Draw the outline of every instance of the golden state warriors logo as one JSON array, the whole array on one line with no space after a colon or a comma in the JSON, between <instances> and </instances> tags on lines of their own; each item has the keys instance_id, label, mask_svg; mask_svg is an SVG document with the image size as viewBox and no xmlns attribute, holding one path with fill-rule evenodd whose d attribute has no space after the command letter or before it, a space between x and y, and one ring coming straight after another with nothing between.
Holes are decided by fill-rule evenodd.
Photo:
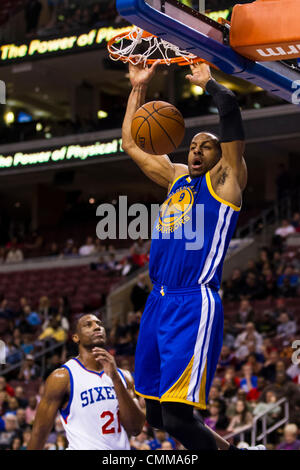
<instances>
[{"instance_id":1,"label":"golden state warriors logo","mask_svg":"<svg viewBox=\"0 0 300 470\"><path fill-rule=\"evenodd\" d=\"M185 188L180 188L167 199L162 205L160 210L158 223L156 227L157 230L163 232L173 232L181 226L191 218L187 214L191 209L194 201L194 197L192 192L190 188L184 187Z\"/></svg>"}]
</instances>

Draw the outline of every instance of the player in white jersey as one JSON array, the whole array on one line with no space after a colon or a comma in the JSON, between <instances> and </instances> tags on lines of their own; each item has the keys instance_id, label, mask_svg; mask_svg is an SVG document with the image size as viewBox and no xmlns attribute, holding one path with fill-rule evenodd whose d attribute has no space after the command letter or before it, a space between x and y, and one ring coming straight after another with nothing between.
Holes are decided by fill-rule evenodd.
<instances>
[{"instance_id":1,"label":"player in white jersey","mask_svg":"<svg viewBox=\"0 0 300 470\"><path fill-rule=\"evenodd\" d=\"M94 314L88 314L82 316L78 321L73 339L79 348L79 355L66 362L63 366L52 373L47 380L44 393L39 404L28 449L33 450L43 449L48 436L52 429L58 410L65 429L70 450L130 450L128 435L136 435L140 433L145 421L145 417L133 396L134 384L130 373L117 369L114 357L104 349L106 341L106 334L101 322Z\"/></svg>"}]
</instances>

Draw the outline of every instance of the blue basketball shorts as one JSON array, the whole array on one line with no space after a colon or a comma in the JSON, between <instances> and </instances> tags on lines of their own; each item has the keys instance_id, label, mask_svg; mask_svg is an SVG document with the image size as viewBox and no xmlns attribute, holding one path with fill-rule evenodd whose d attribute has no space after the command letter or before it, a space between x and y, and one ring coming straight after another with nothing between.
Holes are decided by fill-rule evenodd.
<instances>
[{"instance_id":1,"label":"blue basketball shorts","mask_svg":"<svg viewBox=\"0 0 300 470\"><path fill-rule=\"evenodd\" d=\"M145 398L153 399L162 402L177 402L189 404L201 409L205 409L210 389L216 369L223 341L223 310L221 300L216 290L204 285L176 290L169 289L164 286L155 285L148 299L142 316L135 357L135 389L137 394Z\"/></svg>"}]
</instances>

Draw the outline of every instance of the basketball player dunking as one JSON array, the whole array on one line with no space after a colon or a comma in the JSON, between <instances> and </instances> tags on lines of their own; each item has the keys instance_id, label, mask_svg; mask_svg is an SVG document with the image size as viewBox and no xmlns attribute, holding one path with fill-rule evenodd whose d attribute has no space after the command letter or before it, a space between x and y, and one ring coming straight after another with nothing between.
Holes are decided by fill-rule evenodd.
<instances>
[{"instance_id":1,"label":"basketball player dunking","mask_svg":"<svg viewBox=\"0 0 300 470\"><path fill-rule=\"evenodd\" d=\"M79 348L79 355L69 361L51 374L47 380L45 390L38 408L34 423L31 439L28 446L28 450L38 450L43 449L47 438L52 428L58 411L60 413L70 450L130 450L128 435L138 435L141 431L145 420L145 416L136 403L132 396L134 387L133 380L130 373L117 369L113 356L105 350L106 334L101 322L95 315L88 314L81 317L78 321L73 339Z\"/></svg>"},{"instance_id":2,"label":"basketball player dunking","mask_svg":"<svg viewBox=\"0 0 300 470\"><path fill-rule=\"evenodd\" d=\"M194 417L193 408L205 409L210 388L215 372L222 344L223 328L223 310L218 292L221 280L223 260L235 228L242 202L242 193L247 183L247 168L243 157L244 147L244 131L239 107L233 93L212 79L209 66L203 63L190 66L192 74L185 77L192 83L201 87L212 95L220 116L220 138L208 132L201 132L194 136L190 145L187 164L173 164L167 155L149 155L137 147L131 136L131 124L134 113L145 101L147 86L154 74L157 64L149 68L138 65L129 65L129 75L132 86L122 130L123 148L150 179L167 189L168 194L154 227L150 255L150 276L154 286L143 313L135 358L135 383L136 393L144 397L146 402L147 421L154 427L163 429L178 440L188 449L194 450L223 448L228 449L233 448ZM197 205L204 207L204 222L201 228L204 232L204 241L201 249L187 250L184 236L176 236L177 227L196 219L195 214ZM178 209L180 201L185 201L181 223L174 224L171 217L165 217L173 208L178 223ZM169 225L169 239L161 237L161 231Z\"/></svg>"}]
</instances>

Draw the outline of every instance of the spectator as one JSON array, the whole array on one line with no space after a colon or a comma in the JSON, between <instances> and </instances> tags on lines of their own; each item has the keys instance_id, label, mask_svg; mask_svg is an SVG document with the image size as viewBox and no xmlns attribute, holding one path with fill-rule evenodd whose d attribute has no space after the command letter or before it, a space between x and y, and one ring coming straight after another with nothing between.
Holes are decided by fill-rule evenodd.
<instances>
[{"instance_id":1,"label":"spectator","mask_svg":"<svg viewBox=\"0 0 300 470\"><path fill-rule=\"evenodd\" d=\"M146 301L150 292L148 285L146 283L144 274L139 274L137 278L137 281L132 290L130 298L132 302L133 306L135 312L144 308L146 303Z\"/></svg>"},{"instance_id":2,"label":"spectator","mask_svg":"<svg viewBox=\"0 0 300 470\"><path fill-rule=\"evenodd\" d=\"M294 287L297 287L299 283L299 277L297 273L295 273L294 267L290 265L286 267L283 274L278 277L277 282L278 286L281 287L285 278L288 278L290 282L290 285Z\"/></svg>"},{"instance_id":3,"label":"spectator","mask_svg":"<svg viewBox=\"0 0 300 470\"><path fill-rule=\"evenodd\" d=\"M255 314L253 309L249 300L245 299L240 301L240 304L238 313L236 316L234 324L234 328L238 331L239 331L243 330L248 322L253 322L254 320Z\"/></svg>"},{"instance_id":4,"label":"spectator","mask_svg":"<svg viewBox=\"0 0 300 470\"><path fill-rule=\"evenodd\" d=\"M34 350L34 346L31 337L32 339L32 335L24 332L21 345L21 349L24 355L28 355L32 354Z\"/></svg>"},{"instance_id":5,"label":"spectator","mask_svg":"<svg viewBox=\"0 0 300 470\"><path fill-rule=\"evenodd\" d=\"M241 294L241 298L250 300L259 299L263 298L263 293L262 286L258 279L256 275L252 273L249 273L246 277L245 283L242 290Z\"/></svg>"},{"instance_id":6,"label":"spectator","mask_svg":"<svg viewBox=\"0 0 300 470\"><path fill-rule=\"evenodd\" d=\"M20 450L26 450L29 442L31 438L31 427L29 426L27 426L23 433L23 438L22 445Z\"/></svg>"},{"instance_id":7,"label":"spectator","mask_svg":"<svg viewBox=\"0 0 300 470\"><path fill-rule=\"evenodd\" d=\"M297 330L296 322L291 320L286 312L284 312L280 314L279 319L279 323L280 323L277 327L277 337L281 339L286 342L288 342L295 334Z\"/></svg>"},{"instance_id":8,"label":"spectator","mask_svg":"<svg viewBox=\"0 0 300 470\"><path fill-rule=\"evenodd\" d=\"M89 256L95 253L95 246L92 237L87 237L85 245L82 245L79 250L79 255L82 256Z\"/></svg>"},{"instance_id":9,"label":"spectator","mask_svg":"<svg viewBox=\"0 0 300 470\"><path fill-rule=\"evenodd\" d=\"M261 315L256 319L257 330L261 335L265 337L268 336L274 336L276 332L276 322L273 314L272 311L268 310L264 310Z\"/></svg>"},{"instance_id":10,"label":"spectator","mask_svg":"<svg viewBox=\"0 0 300 470\"><path fill-rule=\"evenodd\" d=\"M66 450L66 449L68 446L68 442L64 434L61 433L57 435L56 439L55 444L51 444L48 446L46 446L47 450Z\"/></svg>"},{"instance_id":11,"label":"spectator","mask_svg":"<svg viewBox=\"0 0 300 470\"><path fill-rule=\"evenodd\" d=\"M135 436L132 436L130 440L130 445L132 450L150 450L149 441L149 437L147 433L147 428L144 427L142 431L139 435Z\"/></svg>"},{"instance_id":12,"label":"spectator","mask_svg":"<svg viewBox=\"0 0 300 470\"><path fill-rule=\"evenodd\" d=\"M174 440L170 437L168 435L165 431L157 429L155 429L154 432L155 437L154 439L149 441L149 445L151 450L156 450L161 448L161 446L162 442L167 440L168 441L171 443L173 449L175 449L176 446Z\"/></svg>"},{"instance_id":13,"label":"spectator","mask_svg":"<svg viewBox=\"0 0 300 470\"><path fill-rule=\"evenodd\" d=\"M16 414L16 410L18 409L18 402L15 396L13 397L8 397L8 406L7 411Z\"/></svg>"},{"instance_id":14,"label":"spectator","mask_svg":"<svg viewBox=\"0 0 300 470\"><path fill-rule=\"evenodd\" d=\"M259 273L260 272L261 272L266 264L269 266L270 258L269 251L265 248L263 248L260 250L259 259L256 263L256 267ZM255 273L254 271L254 274L257 274L257 272Z\"/></svg>"},{"instance_id":15,"label":"spectator","mask_svg":"<svg viewBox=\"0 0 300 470\"><path fill-rule=\"evenodd\" d=\"M59 256L60 254L60 252L58 246L56 242L52 242L50 246L50 248L47 254L45 255L50 257L53 256Z\"/></svg>"},{"instance_id":16,"label":"spectator","mask_svg":"<svg viewBox=\"0 0 300 470\"><path fill-rule=\"evenodd\" d=\"M18 263L22 262L24 258L23 253L20 249L15 246L12 246L8 252L6 258L6 263Z\"/></svg>"},{"instance_id":17,"label":"spectator","mask_svg":"<svg viewBox=\"0 0 300 470\"><path fill-rule=\"evenodd\" d=\"M267 419L267 424L270 426L276 422L280 416L281 412L282 411L280 406L273 407L277 400L276 394L273 391L269 390L266 394L265 402L263 401L259 402L255 407L253 411L253 413L254 417L264 413L268 412Z\"/></svg>"},{"instance_id":18,"label":"spectator","mask_svg":"<svg viewBox=\"0 0 300 470\"><path fill-rule=\"evenodd\" d=\"M278 399L286 397L289 403L290 414L290 418L292 419L300 420L299 408L300 406L300 391L297 385L291 381L285 372L281 371L276 373L275 382L271 384L266 386L262 393L260 397L260 401L266 401L266 393L271 390L275 393Z\"/></svg>"},{"instance_id":19,"label":"spectator","mask_svg":"<svg viewBox=\"0 0 300 470\"><path fill-rule=\"evenodd\" d=\"M40 376L40 368L34 361L34 356L30 354L28 354L25 359L24 364L23 364L19 373L18 378L19 380L23 380L26 383L31 382L29 381L34 380Z\"/></svg>"},{"instance_id":20,"label":"spectator","mask_svg":"<svg viewBox=\"0 0 300 470\"><path fill-rule=\"evenodd\" d=\"M107 268L113 273L118 270L121 269L121 266L116 259L115 254L116 253L110 253L108 262L107 263Z\"/></svg>"},{"instance_id":21,"label":"spectator","mask_svg":"<svg viewBox=\"0 0 300 470\"><path fill-rule=\"evenodd\" d=\"M13 413L9 413L4 416L5 428L4 430L0 432L0 449L4 450L9 449L12 443L14 438L19 436L17 417Z\"/></svg>"},{"instance_id":22,"label":"spectator","mask_svg":"<svg viewBox=\"0 0 300 470\"><path fill-rule=\"evenodd\" d=\"M18 408L16 411L16 415L18 423L18 426L21 431L24 431L27 427L26 417L26 413L25 409L21 408Z\"/></svg>"},{"instance_id":23,"label":"spectator","mask_svg":"<svg viewBox=\"0 0 300 470\"><path fill-rule=\"evenodd\" d=\"M230 349L228 346L223 344L220 355L218 365L218 371L227 370L225 369L229 366L235 366L236 364L236 360L235 355Z\"/></svg>"},{"instance_id":24,"label":"spectator","mask_svg":"<svg viewBox=\"0 0 300 470\"><path fill-rule=\"evenodd\" d=\"M248 363L243 366L243 376L244 376L240 381L240 387L248 393L252 389L257 387L257 376L253 375L252 366Z\"/></svg>"},{"instance_id":25,"label":"spectator","mask_svg":"<svg viewBox=\"0 0 300 470\"><path fill-rule=\"evenodd\" d=\"M15 395L15 391L14 391L13 387L10 386L7 382L5 378L0 376L0 392L6 392L9 396L13 396Z\"/></svg>"},{"instance_id":26,"label":"spectator","mask_svg":"<svg viewBox=\"0 0 300 470\"><path fill-rule=\"evenodd\" d=\"M20 385L18 385L15 389L15 395L18 401L18 404L20 408L25 409L28 405L28 401L25 396L24 392L24 388Z\"/></svg>"},{"instance_id":27,"label":"spectator","mask_svg":"<svg viewBox=\"0 0 300 470\"><path fill-rule=\"evenodd\" d=\"M238 400L235 407L235 413L234 415L231 419L230 423L227 429L228 432L236 432L244 429L251 425L253 420L252 414L248 411L247 410L245 402L241 400Z\"/></svg>"},{"instance_id":28,"label":"spectator","mask_svg":"<svg viewBox=\"0 0 300 470\"><path fill-rule=\"evenodd\" d=\"M225 414L226 410L226 403L223 397L222 398L221 387L217 386L218 385L213 385L210 390L208 402L208 404L210 404L214 402L218 402L220 407L220 414L223 415Z\"/></svg>"},{"instance_id":29,"label":"spectator","mask_svg":"<svg viewBox=\"0 0 300 470\"><path fill-rule=\"evenodd\" d=\"M300 450L300 440L297 439L298 433L298 428L296 424L287 424L284 428L284 438L282 443L281 443L277 446L277 450Z\"/></svg>"},{"instance_id":30,"label":"spectator","mask_svg":"<svg viewBox=\"0 0 300 470\"><path fill-rule=\"evenodd\" d=\"M143 267L147 261L148 260L147 255L148 249L147 245L142 238L139 238L132 246L130 250L130 252L133 264L134 264L140 267Z\"/></svg>"},{"instance_id":31,"label":"spectator","mask_svg":"<svg viewBox=\"0 0 300 470\"><path fill-rule=\"evenodd\" d=\"M41 323L41 319L38 313L33 311L29 305L24 306L24 310L26 321L32 328L32 331L35 331L37 326L38 327Z\"/></svg>"},{"instance_id":32,"label":"spectator","mask_svg":"<svg viewBox=\"0 0 300 470\"><path fill-rule=\"evenodd\" d=\"M7 364L14 365L12 364L17 364L22 361L23 356L22 351L18 348L16 346L13 341L13 337L10 335L6 340L6 360Z\"/></svg>"},{"instance_id":33,"label":"spectator","mask_svg":"<svg viewBox=\"0 0 300 470\"><path fill-rule=\"evenodd\" d=\"M41 317L43 321L44 322L48 321L49 317L51 313L51 304L49 298L46 296L41 296L39 300L38 312L37 312Z\"/></svg>"},{"instance_id":34,"label":"spectator","mask_svg":"<svg viewBox=\"0 0 300 470\"><path fill-rule=\"evenodd\" d=\"M123 265L120 271L120 274L125 277L126 276L130 275L134 271L137 269L137 266L133 264L133 263L130 257L126 257L124 261Z\"/></svg>"},{"instance_id":35,"label":"spectator","mask_svg":"<svg viewBox=\"0 0 300 470\"><path fill-rule=\"evenodd\" d=\"M62 254L65 256L69 256L74 254L74 243L73 239L68 239L66 242L65 247L63 249Z\"/></svg>"},{"instance_id":36,"label":"spectator","mask_svg":"<svg viewBox=\"0 0 300 470\"><path fill-rule=\"evenodd\" d=\"M205 424L215 431L221 430L225 430L228 426L228 418L220 413L220 405L218 401L213 401L215 402L210 403L208 407L209 413L209 417L204 419Z\"/></svg>"},{"instance_id":37,"label":"spectator","mask_svg":"<svg viewBox=\"0 0 300 470\"><path fill-rule=\"evenodd\" d=\"M8 306L8 302L7 299L4 298L1 302L0 305L0 318L6 319L8 320L12 319L13 315L12 311L10 310Z\"/></svg>"},{"instance_id":38,"label":"spectator","mask_svg":"<svg viewBox=\"0 0 300 470\"><path fill-rule=\"evenodd\" d=\"M29 398L28 403L28 405L25 411L26 417L26 421L28 425L32 425L34 421L37 409L37 405L38 405L35 395L31 395Z\"/></svg>"},{"instance_id":39,"label":"spectator","mask_svg":"<svg viewBox=\"0 0 300 470\"><path fill-rule=\"evenodd\" d=\"M251 366L254 375L259 375L265 360L264 356L260 353L256 353L254 344L253 344L248 347L250 353L248 357L247 356L247 360L246 364Z\"/></svg>"},{"instance_id":40,"label":"spectator","mask_svg":"<svg viewBox=\"0 0 300 470\"><path fill-rule=\"evenodd\" d=\"M173 450L173 447L171 442L167 440L166 440L161 443L161 447L160 450Z\"/></svg>"},{"instance_id":41,"label":"spectator","mask_svg":"<svg viewBox=\"0 0 300 470\"><path fill-rule=\"evenodd\" d=\"M232 367L228 367L226 371L225 372L221 387L223 395L225 399L230 399L235 396L238 389L240 385L240 381L235 375L235 369Z\"/></svg>"},{"instance_id":42,"label":"spectator","mask_svg":"<svg viewBox=\"0 0 300 470\"><path fill-rule=\"evenodd\" d=\"M262 336L256 331L253 323L249 322L246 326L245 331L239 334L236 339L235 343L236 353L236 357L241 360L245 360L249 353L249 346L254 345L255 347L255 352L261 352L262 346Z\"/></svg>"},{"instance_id":43,"label":"spectator","mask_svg":"<svg viewBox=\"0 0 300 470\"><path fill-rule=\"evenodd\" d=\"M10 446L10 450L21 450L22 441L21 437L17 436L15 437L14 437Z\"/></svg>"},{"instance_id":44,"label":"spectator","mask_svg":"<svg viewBox=\"0 0 300 470\"><path fill-rule=\"evenodd\" d=\"M291 225L287 219L283 219L281 223L281 226L275 230L275 235L280 237L284 240L292 234L296 233L295 232L295 228L292 224Z\"/></svg>"},{"instance_id":45,"label":"spectator","mask_svg":"<svg viewBox=\"0 0 300 470\"><path fill-rule=\"evenodd\" d=\"M97 263L91 263L90 268L91 266L91 270L95 270L106 271L108 268L108 264L105 262L104 257L103 255L100 255L98 259ZM114 266L115 268L115 265Z\"/></svg>"},{"instance_id":46,"label":"spectator","mask_svg":"<svg viewBox=\"0 0 300 470\"><path fill-rule=\"evenodd\" d=\"M45 330L40 334L39 339L40 340L53 340L56 342L62 342L66 341L67 337L67 335L65 331L62 327L60 321L58 321L57 317L52 317L49 322L49 326L45 328Z\"/></svg>"}]
</instances>

